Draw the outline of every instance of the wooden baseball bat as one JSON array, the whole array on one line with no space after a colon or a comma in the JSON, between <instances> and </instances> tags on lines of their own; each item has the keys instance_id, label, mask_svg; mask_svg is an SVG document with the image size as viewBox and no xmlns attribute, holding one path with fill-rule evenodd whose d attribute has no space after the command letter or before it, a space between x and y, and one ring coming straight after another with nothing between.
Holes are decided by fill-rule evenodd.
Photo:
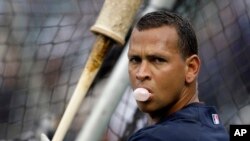
<instances>
[{"instance_id":1,"label":"wooden baseball bat","mask_svg":"<svg viewBox=\"0 0 250 141\"><path fill-rule=\"evenodd\" d=\"M62 141L66 133L70 126L70 125L74 118L80 106L83 99L87 93L97 73L100 68L104 58L108 50L109 46L112 41L111 39L102 35L97 35L97 36L94 46L93 44L93 49L88 59L84 69L82 73L78 83L72 96L70 100L62 118L54 135L52 141Z\"/></svg>"},{"instance_id":2,"label":"wooden baseball bat","mask_svg":"<svg viewBox=\"0 0 250 141\"><path fill-rule=\"evenodd\" d=\"M53 137L52 141L62 141L74 118L80 106L83 99L87 93L89 88L91 85L96 75L100 68L105 56L108 51L110 44L115 41L121 44L125 44L125 37L130 26L134 18L136 12L141 4L142 0L125 0L127 1L121 0L105 0L103 7L95 24L91 29L93 32L97 33L97 37L92 50L91 54L90 54L75 90L70 100L61 120L55 133Z\"/></svg>"}]
</instances>

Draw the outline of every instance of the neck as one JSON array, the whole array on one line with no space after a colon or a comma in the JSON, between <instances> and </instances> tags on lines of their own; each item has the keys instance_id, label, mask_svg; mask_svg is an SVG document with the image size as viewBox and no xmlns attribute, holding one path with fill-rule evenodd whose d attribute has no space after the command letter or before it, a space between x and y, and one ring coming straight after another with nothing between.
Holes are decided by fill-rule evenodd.
<instances>
[{"instance_id":1,"label":"neck","mask_svg":"<svg viewBox=\"0 0 250 141\"><path fill-rule=\"evenodd\" d=\"M149 114L152 119L152 122L155 123L159 122L159 121L173 113L174 113L180 110L184 107L192 103L199 102L198 94L197 89L196 87L186 89L182 91L182 94L180 99L175 103L174 104L164 108L154 113L151 113ZM164 115L162 114L163 112L164 114Z\"/></svg>"}]
</instances>

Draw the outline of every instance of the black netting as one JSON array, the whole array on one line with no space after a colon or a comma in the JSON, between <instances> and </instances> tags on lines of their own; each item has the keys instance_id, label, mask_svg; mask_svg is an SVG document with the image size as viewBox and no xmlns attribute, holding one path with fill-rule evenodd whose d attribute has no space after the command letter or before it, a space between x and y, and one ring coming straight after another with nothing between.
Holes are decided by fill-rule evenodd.
<instances>
[{"instance_id":1,"label":"black netting","mask_svg":"<svg viewBox=\"0 0 250 141\"><path fill-rule=\"evenodd\" d=\"M34 1L26 0L1 0L0 3L0 139L13 139L18 138L22 140L35 139L41 131L49 134L53 132L75 87L92 45L96 37L88 30L94 23L96 18L102 6L103 1L93 0L78 0L74 1L62 0L49 1L51 0L38 0ZM82 128L73 126L72 130ZM83 120L77 122L82 123Z\"/></svg>"},{"instance_id":2,"label":"black netting","mask_svg":"<svg viewBox=\"0 0 250 141\"><path fill-rule=\"evenodd\" d=\"M59 122L66 105L74 90L87 58L95 37L88 29L92 26L102 6L103 1L97 0L77 0L73 1L63 0L38 0L34 1L28 0L1 0L0 3L0 140L9 140L13 139L26 140L36 140L42 131L51 137L58 122ZM200 54L202 61L202 66L199 78L199 91L201 100L218 108L223 123L227 128L229 124L249 124L250 102L249 92L250 88L250 77L248 73L250 70L249 52L250 40L250 2L246 0L237 1L233 0L185 0L177 1L172 11L178 12L185 17L189 18L195 29L199 44ZM110 141L125 140L135 131L148 124L147 116L138 111L129 90L125 92L124 96L112 117L108 129L106 139ZM101 89L106 81L102 78L107 78L109 72L122 49L113 47L111 51L115 52L116 56L109 55L103 68L90 92L74 120L65 140L72 140L76 137L78 132L94 105L93 104L98 97Z\"/></svg>"}]
</instances>

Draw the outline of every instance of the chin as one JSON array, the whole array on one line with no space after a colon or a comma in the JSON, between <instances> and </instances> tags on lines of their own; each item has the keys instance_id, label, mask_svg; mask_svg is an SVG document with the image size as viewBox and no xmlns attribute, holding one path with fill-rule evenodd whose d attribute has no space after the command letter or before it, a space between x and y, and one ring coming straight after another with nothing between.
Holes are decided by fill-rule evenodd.
<instances>
[{"instance_id":1,"label":"chin","mask_svg":"<svg viewBox=\"0 0 250 141\"><path fill-rule=\"evenodd\" d=\"M157 110L158 109L156 109L148 104L138 104L138 107L141 112L147 113L151 113Z\"/></svg>"},{"instance_id":2,"label":"chin","mask_svg":"<svg viewBox=\"0 0 250 141\"><path fill-rule=\"evenodd\" d=\"M169 108L165 106L166 107L162 107L159 105L155 105L147 103L137 103L138 105L138 107L141 112L149 114L151 118L152 116L152 118L155 117L161 117L170 111L170 109Z\"/></svg>"}]
</instances>

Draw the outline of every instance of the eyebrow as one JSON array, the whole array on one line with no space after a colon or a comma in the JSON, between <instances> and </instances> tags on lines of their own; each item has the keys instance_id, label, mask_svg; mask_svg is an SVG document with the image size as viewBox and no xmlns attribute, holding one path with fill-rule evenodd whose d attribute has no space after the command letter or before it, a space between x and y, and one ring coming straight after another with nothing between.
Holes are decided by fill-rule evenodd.
<instances>
[{"instance_id":1,"label":"eyebrow","mask_svg":"<svg viewBox=\"0 0 250 141\"><path fill-rule=\"evenodd\" d=\"M161 58L166 59L169 57L167 55L163 55L159 53L149 53L151 54L146 54L146 56L144 57L149 58ZM131 57L136 57L141 58L141 55L137 54L132 52L133 53L128 53L128 55L126 56Z\"/></svg>"}]
</instances>

